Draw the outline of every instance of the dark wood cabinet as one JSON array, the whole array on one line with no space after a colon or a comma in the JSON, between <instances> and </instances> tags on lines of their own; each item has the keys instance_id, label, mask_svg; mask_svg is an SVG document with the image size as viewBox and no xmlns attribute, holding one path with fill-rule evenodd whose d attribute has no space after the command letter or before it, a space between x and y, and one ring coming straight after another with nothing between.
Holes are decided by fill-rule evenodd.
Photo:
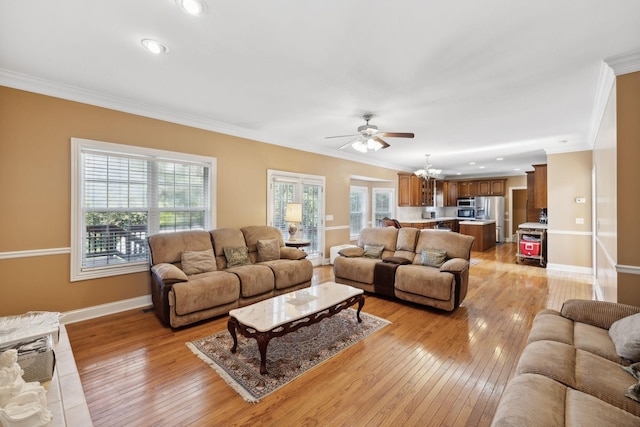
<instances>
[{"instance_id":1,"label":"dark wood cabinet","mask_svg":"<svg viewBox=\"0 0 640 427\"><path fill-rule=\"evenodd\" d=\"M539 165L533 165L535 172L534 184L535 200L535 207L538 209L547 207L547 164L541 164Z\"/></svg>"},{"instance_id":2,"label":"dark wood cabinet","mask_svg":"<svg viewBox=\"0 0 640 427\"><path fill-rule=\"evenodd\" d=\"M413 174L403 173L398 173L398 206L434 206L435 189L433 180L426 181Z\"/></svg>"},{"instance_id":3,"label":"dark wood cabinet","mask_svg":"<svg viewBox=\"0 0 640 427\"><path fill-rule=\"evenodd\" d=\"M447 195L445 199L445 206L457 206L458 190L458 183L453 181L448 181L447 184L446 188L447 190L445 194Z\"/></svg>"},{"instance_id":4,"label":"dark wood cabinet","mask_svg":"<svg viewBox=\"0 0 640 427\"><path fill-rule=\"evenodd\" d=\"M477 181L458 181L458 197L473 197L477 195Z\"/></svg>"},{"instance_id":5,"label":"dark wood cabinet","mask_svg":"<svg viewBox=\"0 0 640 427\"><path fill-rule=\"evenodd\" d=\"M408 174L398 174L398 206L411 206L411 176Z\"/></svg>"}]
</instances>

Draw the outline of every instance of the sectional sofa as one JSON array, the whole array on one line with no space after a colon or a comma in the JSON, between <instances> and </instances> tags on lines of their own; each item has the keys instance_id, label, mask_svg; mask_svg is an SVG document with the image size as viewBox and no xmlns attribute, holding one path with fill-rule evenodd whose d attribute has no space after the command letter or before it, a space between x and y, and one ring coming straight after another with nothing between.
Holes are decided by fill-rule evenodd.
<instances>
[{"instance_id":1,"label":"sectional sofa","mask_svg":"<svg viewBox=\"0 0 640 427\"><path fill-rule=\"evenodd\" d=\"M360 288L366 291L400 299L449 311L455 310L465 298L468 286L470 253L474 238L450 231L409 228L389 228L364 228L360 233L357 246L340 250L339 255L334 261L334 273L336 282Z\"/></svg>"},{"instance_id":2,"label":"sectional sofa","mask_svg":"<svg viewBox=\"0 0 640 427\"><path fill-rule=\"evenodd\" d=\"M222 228L206 231L191 231L157 234L149 237L148 242L150 251L152 300L157 314L163 323L175 328L227 313L232 309L285 293L310 286L314 268L301 249L286 247L280 231L276 227L262 226L249 226L240 229Z\"/></svg>"},{"instance_id":3,"label":"sectional sofa","mask_svg":"<svg viewBox=\"0 0 640 427\"><path fill-rule=\"evenodd\" d=\"M510 380L502 396L492 423L492 427L525 426L640 426L640 403L627 395L630 387L636 387L635 399L640 399L640 365L630 365L640 361L640 307L600 301L580 300L567 300L560 311L546 309L540 312L534 320L527 344L517 365L515 377Z\"/></svg>"}]
</instances>

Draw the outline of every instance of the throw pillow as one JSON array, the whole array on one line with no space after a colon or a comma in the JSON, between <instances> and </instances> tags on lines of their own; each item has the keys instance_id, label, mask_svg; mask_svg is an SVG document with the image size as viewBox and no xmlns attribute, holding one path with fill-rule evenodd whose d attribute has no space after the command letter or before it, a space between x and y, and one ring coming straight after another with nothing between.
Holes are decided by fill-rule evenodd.
<instances>
[{"instance_id":1,"label":"throw pillow","mask_svg":"<svg viewBox=\"0 0 640 427\"><path fill-rule=\"evenodd\" d=\"M182 269L186 275L190 275L208 272L216 270L216 261L212 250L205 250L203 251L183 251L181 254L181 261Z\"/></svg>"},{"instance_id":2,"label":"throw pillow","mask_svg":"<svg viewBox=\"0 0 640 427\"><path fill-rule=\"evenodd\" d=\"M446 250L437 249L429 248L424 248L421 253L421 265L440 268L446 260L447 254Z\"/></svg>"},{"instance_id":3,"label":"throw pillow","mask_svg":"<svg viewBox=\"0 0 640 427\"><path fill-rule=\"evenodd\" d=\"M246 265L251 263L249 258L248 251L248 247L224 247L223 249L227 263L227 268L238 266Z\"/></svg>"},{"instance_id":4,"label":"throw pillow","mask_svg":"<svg viewBox=\"0 0 640 427\"><path fill-rule=\"evenodd\" d=\"M609 334L615 346L616 352L618 355L634 362L640 361L640 313L625 317L613 323L609 330Z\"/></svg>"},{"instance_id":5,"label":"throw pillow","mask_svg":"<svg viewBox=\"0 0 640 427\"><path fill-rule=\"evenodd\" d=\"M281 247L280 250L280 255L282 259L293 260L299 260L303 259L307 257L307 253L299 249L290 247Z\"/></svg>"},{"instance_id":6,"label":"throw pillow","mask_svg":"<svg viewBox=\"0 0 640 427\"><path fill-rule=\"evenodd\" d=\"M268 240L258 240L256 245L258 254L258 262L276 260L280 259L280 250L279 241L275 239Z\"/></svg>"},{"instance_id":7,"label":"throw pillow","mask_svg":"<svg viewBox=\"0 0 640 427\"><path fill-rule=\"evenodd\" d=\"M363 256L364 250L363 248L359 247L347 247L349 248L344 248L339 251L339 255L346 257L359 257Z\"/></svg>"},{"instance_id":8,"label":"throw pillow","mask_svg":"<svg viewBox=\"0 0 640 427\"><path fill-rule=\"evenodd\" d=\"M172 284L174 283L188 281L188 278L185 273L173 264L165 263L161 263L153 266L152 270L161 280L167 284Z\"/></svg>"},{"instance_id":9,"label":"throw pillow","mask_svg":"<svg viewBox=\"0 0 640 427\"><path fill-rule=\"evenodd\" d=\"M372 258L380 258L384 249L384 245L375 245L365 244L364 250L363 257Z\"/></svg>"}]
</instances>

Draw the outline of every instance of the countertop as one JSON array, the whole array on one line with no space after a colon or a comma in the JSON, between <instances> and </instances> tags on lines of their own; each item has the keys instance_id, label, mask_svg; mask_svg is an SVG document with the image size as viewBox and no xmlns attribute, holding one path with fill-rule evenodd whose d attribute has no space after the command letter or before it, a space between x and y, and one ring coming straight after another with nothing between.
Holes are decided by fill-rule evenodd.
<instances>
[{"instance_id":1,"label":"countertop","mask_svg":"<svg viewBox=\"0 0 640 427\"><path fill-rule=\"evenodd\" d=\"M546 230L549 226L547 224L543 224L536 222L528 222L519 225L518 228L523 229L542 229Z\"/></svg>"},{"instance_id":2,"label":"countertop","mask_svg":"<svg viewBox=\"0 0 640 427\"><path fill-rule=\"evenodd\" d=\"M456 220L460 218L452 217L436 217L438 218L426 219L399 219L397 220L401 223L430 223L443 221L454 220Z\"/></svg>"},{"instance_id":3,"label":"countertop","mask_svg":"<svg viewBox=\"0 0 640 427\"><path fill-rule=\"evenodd\" d=\"M485 225L492 224L496 222L495 220L474 220L472 221L460 221L459 225L471 225L480 226Z\"/></svg>"}]
</instances>

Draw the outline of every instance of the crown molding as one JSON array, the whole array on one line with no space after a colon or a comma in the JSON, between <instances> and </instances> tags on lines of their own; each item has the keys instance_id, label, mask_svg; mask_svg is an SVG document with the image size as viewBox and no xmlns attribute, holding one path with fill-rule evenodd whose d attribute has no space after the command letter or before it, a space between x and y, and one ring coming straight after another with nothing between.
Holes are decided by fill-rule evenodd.
<instances>
[{"instance_id":1,"label":"crown molding","mask_svg":"<svg viewBox=\"0 0 640 427\"><path fill-rule=\"evenodd\" d=\"M640 71L640 50L636 50L628 53L614 56L605 59L604 62L608 64L613 70L616 76L627 74L635 72Z\"/></svg>"}]
</instances>

